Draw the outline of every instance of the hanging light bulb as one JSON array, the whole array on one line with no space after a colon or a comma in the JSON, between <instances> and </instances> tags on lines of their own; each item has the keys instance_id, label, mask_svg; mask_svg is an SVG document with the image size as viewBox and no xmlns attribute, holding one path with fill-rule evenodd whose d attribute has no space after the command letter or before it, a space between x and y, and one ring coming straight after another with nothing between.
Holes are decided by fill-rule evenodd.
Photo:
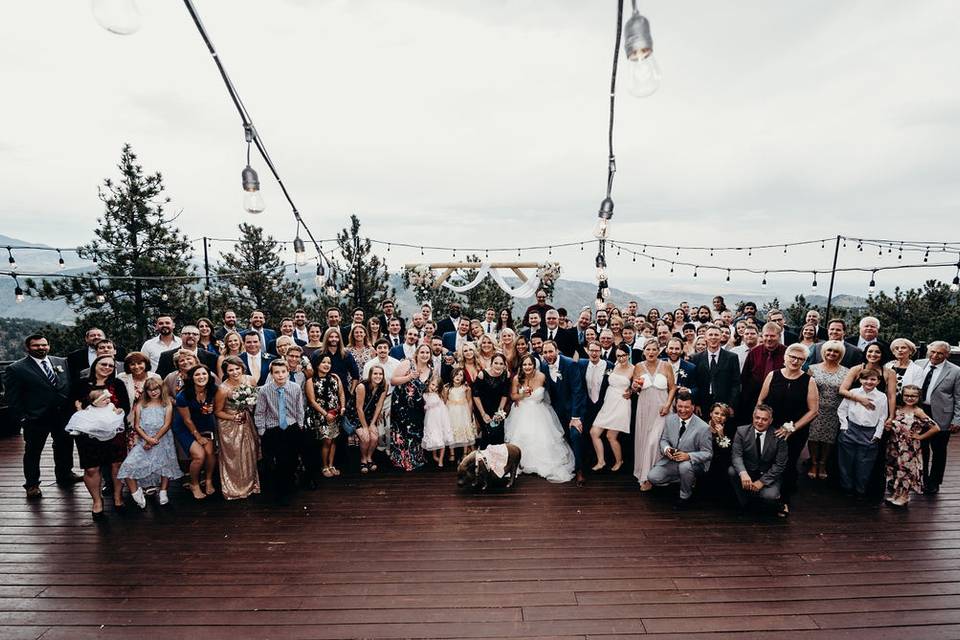
<instances>
[{"instance_id":1,"label":"hanging light bulb","mask_svg":"<svg viewBox=\"0 0 960 640\"><path fill-rule=\"evenodd\" d=\"M98 304L104 304L105 302L105 296L101 293L97 293L96 297L95 299Z\"/></svg>"},{"instance_id":2,"label":"hanging light bulb","mask_svg":"<svg viewBox=\"0 0 960 640\"><path fill-rule=\"evenodd\" d=\"M7 247L8 253L8 259L9 267L11 271L16 271L18 268L17 262L13 256L11 247Z\"/></svg>"},{"instance_id":3,"label":"hanging light bulb","mask_svg":"<svg viewBox=\"0 0 960 640\"><path fill-rule=\"evenodd\" d=\"M610 295L610 291L608 283L606 280L602 280L599 284L599 288L602 299L606 299Z\"/></svg>"},{"instance_id":4,"label":"hanging light bulb","mask_svg":"<svg viewBox=\"0 0 960 640\"><path fill-rule=\"evenodd\" d=\"M304 241L297 235L293 243L296 264L303 267L307 262L307 256Z\"/></svg>"},{"instance_id":5,"label":"hanging light bulb","mask_svg":"<svg viewBox=\"0 0 960 640\"><path fill-rule=\"evenodd\" d=\"M203 293L204 298L209 298L211 294L210 289L205 287L203 290L202 295Z\"/></svg>"},{"instance_id":6,"label":"hanging light bulb","mask_svg":"<svg viewBox=\"0 0 960 640\"><path fill-rule=\"evenodd\" d=\"M661 80L661 73L653 54L653 44L648 20L638 12L634 3L633 13L624 28L624 50L628 63L630 82L628 88L629 92L635 97L642 98L652 95L659 87Z\"/></svg>"},{"instance_id":7,"label":"hanging light bulb","mask_svg":"<svg viewBox=\"0 0 960 640\"><path fill-rule=\"evenodd\" d=\"M726 281L728 284L731 280L731 272L729 268L727 271L726 280Z\"/></svg>"},{"instance_id":8,"label":"hanging light bulb","mask_svg":"<svg viewBox=\"0 0 960 640\"><path fill-rule=\"evenodd\" d=\"M818 285L817 280L817 272L813 272L813 279L811 287L811 291L816 292L817 290Z\"/></svg>"},{"instance_id":9,"label":"hanging light bulb","mask_svg":"<svg viewBox=\"0 0 960 640\"><path fill-rule=\"evenodd\" d=\"M593 233L594 237L598 239L603 240L607 238L609 233L609 222L613 216L614 208L614 204L612 198L606 197L601 203L598 213L598 220L594 228Z\"/></svg>"},{"instance_id":10,"label":"hanging light bulb","mask_svg":"<svg viewBox=\"0 0 960 640\"><path fill-rule=\"evenodd\" d=\"M675 263L671 262L670 272L669 272L671 277L673 276L674 272L674 264Z\"/></svg>"},{"instance_id":11,"label":"hanging light bulb","mask_svg":"<svg viewBox=\"0 0 960 640\"><path fill-rule=\"evenodd\" d=\"M251 124L245 127L245 136L247 144L247 163L241 174L242 182L242 187L244 191L243 206L246 211L251 214L261 214L265 209L265 203L260 192L260 182L257 173L250 165L250 150L254 137L254 132Z\"/></svg>"},{"instance_id":12,"label":"hanging light bulb","mask_svg":"<svg viewBox=\"0 0 960 640\"><path fill-rule=\"evenodd\" d=\"M602 267L598 267L600 268L597 268L597 277L598 281L602 281L606 280L607 276L606 268Z\"/></svg>"},{"instance_id":13,"label":"hanging light bulb","mask_svg":"<svg viewBox=\"0 0 960 640\"><path fill-rule=\"evenodd\" d=\"M334 284L332 279L328 279L326 285L326 292L328 296L332 297L336 296L337 292L336 286Z\"/></svg>"},{"instance_id":14,"label":"hanging light bulb","mask_svg":"<svg viewBox=\"0 0 960 640\"><path fill-rule=\"evenodd\" d=\"M316 267L315 284L316 288L322 288L324 285L324 281L325 271L323 267L322 263L318 262Z\"/></svg>"},{"instance_id":15,"label":"hanging light bulb","mask_svg":"<svg viewBox=\"0 0 960 640\"><path fill-rule=\"evenodd\" d=\"M598 293L597 296L595 300L595 306L599 311L599 309L603 309L605 307L605 303L598 289Z\"/></svg>"},{"instance_id":16,"label":"hanging light bulb","mask_svg":"<svg viewBox=\"0 0 960 640\"><path fill-rule=\"evenodd\" d=\"M871 279L868 286L868 293L872 295L876 292L876 288L875 275L876 271L874 270L871 275Z\"/></svg>"},{"instance_id":17,"label":"hanging light bulb","mask_svg":"<svg viewBox=\"0 0 960 640\"><path fill-rule=\"evenodd\" d=\"M59 249L58 252L58 257L59 255L58 264L58 268L61 270L65 269L65 261Z\"/></svg>"},{"instance_id":18,"label":"hanging light bulb","mask_svg":"<svg viewBox=\"0 0 960 640\"><path fill-rule=\"evenodd\" d=\"M698 267L696 266L695 265L693 273L693 277L696 278L698 277Z\"/></svg>"},{"instance_id":19,"label":"hanging light bulb","mask_svg":"<svg viewBox=\"0 0 960 640\"><path fill-rule=\"evenodd\" d=\"M766 288L767 286L767 272L764 272L763 278L761 284L761 288Z\"/></svg>"},{"instance_id":20,"label":"hanging light bulb","mask_svg":"<svg viewBox=\"0 0 960 640\"><path fill-rule=\"evenodd\" d=\"M14 276L15 284L15 300L16 304L21 304L24 300L24 292L19 283L18 279Z\"/></svg>"},{"instance_id":21,"label":"hanging light bulb","mask_svg":"<svg viewBox=\"0 0 960 640\"><path fill-rule=\"evenodd\" d=\"M929 256L929 247L927 247L925 251L925 253L923 257L923 262L926 263L928 262Z\"/></svg>"},{"instance_id":22,"label":"hanging light bulb","mask_svg":"<svg viewBox=\"0 0 960 640\"><path fill-rule=\"evenodd\" d=\"M954 278L949 288L952 292L956 292L960 291L960 260L958 260L957 269L957 273Z\"/></svg>"},{"instance_id":23,"label":"hanging light bulb","mask_svg":"<svg viewBox=\"0 0 960 640\"><path fill-rule=\"evenodd\" d=\"M164 293L161 293L160 299L165 302L168 301L169 297L167 293L166 292L162 292Z\"/></svg>"},{"instance_id":24,"label":"hanging light bulb","mask_svg":"<svg viewBox=\"0 0 960 640\"><path fill-rule=\"evenodd\" d=\"M607 267L607 263L605 259L605 255L602 253L598 253L595 259L595 265L598 269Z\"/></svg>"},{"instance_id":25,"label":"hanging light bulb","mask_svg":"<svg viewBox=\"0 0 960 640\"><path fill-rule=\"evenodd\" d=\"M91 8L94 18L101 27L110 32L117 35L129 35L138 31L141 25L140 14L135 0L91 0Z\"/></svg>"}]
</instances>

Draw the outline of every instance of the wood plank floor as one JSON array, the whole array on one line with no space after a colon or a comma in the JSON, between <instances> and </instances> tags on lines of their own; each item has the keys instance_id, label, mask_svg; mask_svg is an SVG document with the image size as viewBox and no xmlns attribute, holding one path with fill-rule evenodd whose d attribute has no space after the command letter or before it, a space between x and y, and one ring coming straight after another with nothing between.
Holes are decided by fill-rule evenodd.
<instances>
[{"instance_id":1,"label":"wood plank floor","mask_svg":"<svg viewBox=\"0 0 960 640\"><path fill-rule=\"evenodd\" d=\"M701 503L689 512L673 513L670 490L641 495L628 475L593 477L584 489L524 477L512 494L467 495L457 492L453 472L346 476L299 495L290 507L279 507L259 498L230 504L218 499L195 503L178 487L166 509L154 504L96 525L89 516L89 499L82 485L64 491L54 485L47 451L43 500L30 504L23 498L19 439L0 439L0 636L3 640L103 638L129 639L356 638L690 638L960 638L960 472L954 472L960 452L955 445L943 492L935 498L917 497L903 512L853 503L828 488L804 482L789 522Z\"/></svg>"}]
</instances>

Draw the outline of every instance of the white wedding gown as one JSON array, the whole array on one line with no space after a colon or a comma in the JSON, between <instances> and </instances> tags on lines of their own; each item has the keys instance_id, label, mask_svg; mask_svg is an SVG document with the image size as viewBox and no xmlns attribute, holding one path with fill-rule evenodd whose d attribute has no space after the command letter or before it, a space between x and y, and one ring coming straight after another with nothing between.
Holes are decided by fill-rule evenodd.
<instances>
[{"instance_id":1,"label":"white wedding gown","mask_svg":"<svg viewBox=\"0 0 960 640\"><path fill-rule=\"evenodd\" d=\"M521 448L520 469L522 473L536 474L552 482L569 482L574 476L575 463L572 450L564 438L564 431L556 414L545 398L545 390L541 386L512 409L505 423L505 441Z\"/></svg>"}]
</instances>

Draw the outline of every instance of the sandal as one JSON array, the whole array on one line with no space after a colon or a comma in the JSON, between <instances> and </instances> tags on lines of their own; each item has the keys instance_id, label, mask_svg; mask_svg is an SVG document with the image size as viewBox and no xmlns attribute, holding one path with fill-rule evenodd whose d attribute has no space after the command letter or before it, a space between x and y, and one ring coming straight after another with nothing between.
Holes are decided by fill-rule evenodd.
<instances>
[{"instance_id":1,"label":"sandal","mask_svg":"<svg viewBox=\"0 0 960 640\"><path fill-rule=\"evenodd\" d=\"M817 476L819 480L827 480L828 478L828 473L824 470L820 470Z\"/></svg>"},{"instance_id":2,"label":"sandal","mask_svg":"<svg viewBox=\"0 0 960 640\"><path fill-rule=\"evenodd\" d=\"M605 467L606 466L604 461L601 461L591 468L592 471L597 472L602 471Z\"/></svg>"},{"instance_id":3,"label":"sandal","mask_svg":"<svg viewBox=\"0 0 960 640\"><path fill-rule=\"evenodd\" d=\"M377 466L374 462L370 462L369 464L368 462L368 470L372 472L377 471L378 467Z\"/></svg>"},{"instance_id":4,"label":"sandal","mask_svg":"<svg viewBox=\"0 0 960 640\"><path fill-rule=\"evenodd\" d=\"M616 463L610 468L610 472L614 473L618 471L619 471L623 464L622 460L621 462Z\"/></svg>"},{"instance_id":5,"label":"sandal","mask_svg":"<svg viewBox=\"0 0 960 640\"><path fill-rule=\"evenodd\" d=\"M330 468L326 467L324 467L321 472L324 478L329 478L333 477L333 474Z\"/></svg>"},{"instance_id":6,"label":"sandal","mask_svg":"<svg viewBox=\"0 0 960 640\"><path fill-rule=\"evenodd\" d=\"M366 474L369 472L369 468L367 463L361 463L360 466L360 470L361 474Z\"/></svg>"},{"instance_id":7,"label":"sandal","mask_svg":"<svg viewBox=\"0 0 960 640\"><path fill-rule=\"evenodd\" d=\"M341 472L336 468L331 466L332 467L329 467L330 472L335 476L340 476Z\"/></svg>"}]
</instances>

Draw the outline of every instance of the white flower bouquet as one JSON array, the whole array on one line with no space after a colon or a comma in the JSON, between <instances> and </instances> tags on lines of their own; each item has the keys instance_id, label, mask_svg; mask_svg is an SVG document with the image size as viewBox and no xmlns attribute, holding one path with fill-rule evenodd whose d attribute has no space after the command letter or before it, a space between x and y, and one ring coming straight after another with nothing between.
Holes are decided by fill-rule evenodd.
<instances>
[{"instance_id":1,"label":"white flower bouquet","mask_svg":"<svg viewBox=\"0 0 960 640\"><path fill-rule=\"evenodd\" d=\"M236 405L251 410L255 408L257 397L257 388L246 385L241 385L235 389L232 395L232 399Z\"/></svg>"}]
</instances>

